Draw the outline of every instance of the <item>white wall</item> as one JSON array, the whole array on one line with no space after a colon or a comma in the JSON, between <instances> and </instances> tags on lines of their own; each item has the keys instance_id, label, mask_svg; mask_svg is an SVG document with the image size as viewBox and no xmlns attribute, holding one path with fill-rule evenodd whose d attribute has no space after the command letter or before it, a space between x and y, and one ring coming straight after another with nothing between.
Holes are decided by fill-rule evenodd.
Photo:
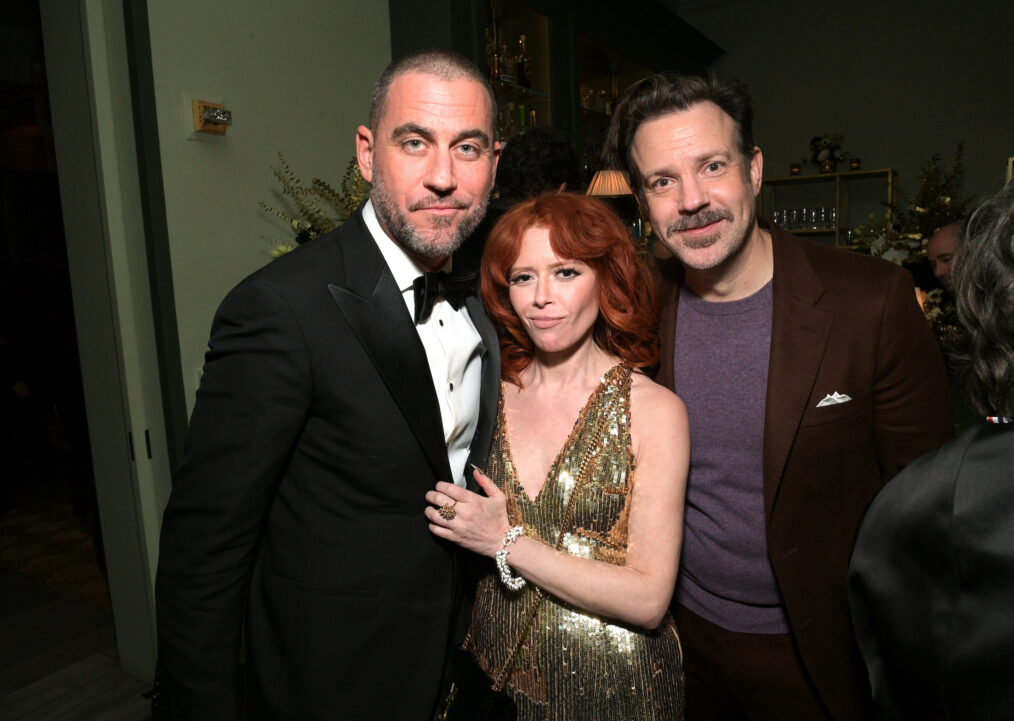
<instances>
[{"instance_id":1,"label":"white wall","mask_svg":"<svg viewBox=\"0 0 1014 721\"><path fill-rule=\"evenodd\" d=\"M810 137L836 131L845 134L845 149L862 158L864 168L894 167L899 173L902 191L913 196L917 191L921 165L936 152L949 164L958 140L966 141L966 194L984 196L1001 188L1006 158L1014 154L1014 46L1014 3L996 0L897 2L878 0L742 0L683 10L681 17L728 51L715 68L720 78L737 77L748 84L755 103L755 140L765 153L765 176L787 175L789 164L807 154Z\"/></svg>"},{"instance_id":2,"label":"white wall","mask_svg":"<svg viewBox=\"0 0 1014 721\"><path fill-rule=\"evenodd\" d=\"M159 137L180 347L188 410L192 405L214 310L230 287L269 260L270 237L287 238L287 229L260 211L257 201L273 203L277 186L269 168L282 150L300 179L319 177L337 184L354 152L355 127L367 121L369 97L373 82L390 59L388 4L377 0L289 0L285 2L265 0L150 0L148 6ZM222 102L234 114L224 142L188 140L192 98Z\"/></svg>"}]
</instances>

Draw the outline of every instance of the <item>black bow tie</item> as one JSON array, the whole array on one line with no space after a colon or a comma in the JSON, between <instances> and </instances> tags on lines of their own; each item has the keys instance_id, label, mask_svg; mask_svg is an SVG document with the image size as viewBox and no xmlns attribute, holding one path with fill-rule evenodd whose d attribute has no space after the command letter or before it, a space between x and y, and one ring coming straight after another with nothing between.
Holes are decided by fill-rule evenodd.
<instances>
[{"instance_id":1,"label":"black bow tie","mask_svg":"<svg viewBox=\"0 0 1014 721\"><path fill-rule=\"evenodd\" d=\"M418 324L424 322L430 317L434 304L438 298L444 298L456 311L462 306L466 296L472 293L476 277L474 273L453 275L445 272L427 272L415 279L413 286L415 306L414 322Z\"/></svg>"}]
</instances>

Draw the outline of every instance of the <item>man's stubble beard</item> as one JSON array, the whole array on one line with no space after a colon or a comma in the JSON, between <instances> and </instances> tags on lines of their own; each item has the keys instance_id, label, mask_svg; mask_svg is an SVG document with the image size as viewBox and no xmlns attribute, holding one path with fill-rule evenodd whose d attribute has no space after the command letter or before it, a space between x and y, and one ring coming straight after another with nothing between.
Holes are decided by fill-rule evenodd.
<instances>
[{"instance_id":1,"label":"man's stubble beard","mask_svg":"<svg viewBox=\"0 0 1014 721\"><path fill-rule=\"evenodd\" d=\"M733 238L724 238L720 232L701 238L692 239L684 238L682 243L668 241L674 234L706 225L721 220L735 221L732 213L726 209L708 209L666 225L663 240L675 257L685 266L696 270L707 271L718 267L740 253L745 246L747 238L755 224L756 210L751 208L741 228L728 228L733 234ZM702 266L692 262L691 252L710 247L720 242L727 251L716 261Z\"/></svg>"},{"instance_id":2,"label":"man's stubble beard","mask_svg":"<svg viewBox=\"0 0 1014 721\"><path fill-rule=\"evenodd\" d=\"M481 222L486 213L489 197L488 191L473 210L462 218L455 229L450 231L456 219L449 217L436 217L432 229L425 233L419 230L401 210L388 192L383 176L374 163L371 196L376 213L383 226L392 236L395 241L416 255L428 258L445 258L451 256L471 234ZM417 206L424 206L440 198L433 196L409 205L410 210Z\"/></svg>"}]
</instances>

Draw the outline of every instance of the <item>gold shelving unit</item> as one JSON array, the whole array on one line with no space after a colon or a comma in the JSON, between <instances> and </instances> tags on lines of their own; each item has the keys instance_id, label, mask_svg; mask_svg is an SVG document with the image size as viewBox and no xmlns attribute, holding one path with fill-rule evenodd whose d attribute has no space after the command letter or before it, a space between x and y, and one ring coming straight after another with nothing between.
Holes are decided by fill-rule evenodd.
<instances>
[{"instance_id":1,"label":"gold shelving unit","mask_svg":"<svg viewBox=\"0 0 1014 721\"><path fill-rule=\"evenodd\" d=\"M884 196L888 208L893 207L897 200L898 185L896 171L891 168L869 170L851 170L810 175L794 175L765 179L758 200L758 211L769 216L776 210L788 208L787 204L779 205L778 198L780 188L784 191L806 185L827 185L826 190L820 189L820 195L830 201L833 189L833 205L829 206L835 208L835 221L831 226L820 228L788 228L792 233L800 235L831 236L835 246L849 246L847 239L847 230L854 225L850 221L850 185L859 181L874 181L881 178L886 187ZM789 193L783 192L783 197Z\"/></svg>"}]
</instances>

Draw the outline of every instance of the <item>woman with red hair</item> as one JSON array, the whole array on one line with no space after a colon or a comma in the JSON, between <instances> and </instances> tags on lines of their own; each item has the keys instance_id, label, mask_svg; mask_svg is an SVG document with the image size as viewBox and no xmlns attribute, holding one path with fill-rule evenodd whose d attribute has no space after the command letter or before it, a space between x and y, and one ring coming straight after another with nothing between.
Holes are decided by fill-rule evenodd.
<instances>
[{"instance_id":1,"label":"woman with red hair","mask_svg":"<svg viewBox=\"0 0 1014 721\"><path fill-rule=\"evenodd\" d=\"M519 719L609 718L636 719L682 719L683 675L678 636L668 609L677 573L689 452L688 424L682 401L641 372L658 363L656 283L616 215L601 200L558 192L522 202L503 215L487 241L482 264L482 297L500 332L503 378L498 419L485 474L476 469L474 477L486 496L443 482L426 495L432 533L495 560L495 568L480 582L466 645L502 700L515 705Z\"/></svg>"}]
</instances>

